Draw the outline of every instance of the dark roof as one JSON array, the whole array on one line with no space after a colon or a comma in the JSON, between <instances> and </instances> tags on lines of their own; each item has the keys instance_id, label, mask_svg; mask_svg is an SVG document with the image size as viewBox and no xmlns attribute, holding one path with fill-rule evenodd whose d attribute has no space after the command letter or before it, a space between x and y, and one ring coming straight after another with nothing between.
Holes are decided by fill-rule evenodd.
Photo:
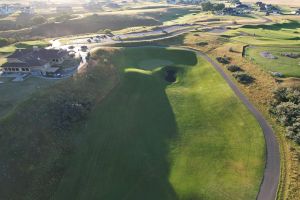
<instances>
[{"instance_id":1,"label":"dark roof","mask_svg":"<svg viewBox=\"0 0 300 200\"><path fill-rule=\"evenodd\" d=\"M25 57L39 58L49 61L53 59L56 59L61 58L67 55L67 52L62 50L50 49L18 49L16 52L6 58L12 58L21 59Z\"/></svg>"},{"instance_id":2,"label":"dark roof","mask_svg":"<svg viewBox=\"0 0 300 200\"><path fill-rule=\"evenodd\" d=\"M46 64L47 63L49 62L40 58L35 58L37 57L33 58L35 57L29 57L31 58L26 58L21 60L23 61L31 66L42 66Z\"/></svg>"},{"instance_id":3,"label":"dark roof","mask_svg":"<svg viewBox=\"0 0 300 200\"><path fill-rule=\"evenodd\" d=\"M1 66L4 67L9 67L7 68L14 67L19 67L17 68L22 67L28 67L30 66L26 63L22 62L9 62L5 63Z\"/></svg>"},{"instance_id":4,"label":"dark roof","mask_svg":"<svg viewBox=\"0 0 300 200\"><path fill-rule=\"evenodd\" d=\"M18 49L16 52L6 58L11 59L15 59L19 61L19 62L26 63L30 66L42 66L48 63L54 59L58 59L68 55L67 51L62 50L48 49ZM14 62L11 63L15 63L15 60Z\"/></svg>"}]
</instances>

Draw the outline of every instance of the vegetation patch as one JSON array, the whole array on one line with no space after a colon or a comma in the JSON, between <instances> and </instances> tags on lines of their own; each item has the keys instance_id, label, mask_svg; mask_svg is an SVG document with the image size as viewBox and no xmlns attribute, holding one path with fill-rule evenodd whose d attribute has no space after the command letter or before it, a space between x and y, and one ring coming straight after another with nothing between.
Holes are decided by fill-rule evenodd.
<instances>
[{"instance_id":1,"label":"vegetation patch","mask_svg":"<svg viewBox=\"0 0 300 200\"><path fill-rule=\"evenodd\" d=\"M36 93L23 102L8 115L0 120L0 151L1 162L0 175L0 199L10 199L14 200L27 199L50 199L62 177L68 164L68 160L76 148L74 140L78 136L74 132L83 122L94 105L105 97L116 84L118 80L115 70L110 64L103 65L99 62L97 66L90 65L87 70L71 79L55 84L55 86Z\"/></svg>"},{"instance_id":2,"label":"vegetation patch","mask_svg":"<svg viewBox=\"0 0 300 200\"><path fill-rule=\"evenodd\" d=\"M295 59L300 58L300 53L281 53L282 56L284 56Z\"/></svg>"},{"instance_id":3,"label":"vegetation patch","mask_svg":"<svg viewBox=\"0 0 300 200\"><path fill-rule=\"evenodd\" d=\"M208 42L198 42L197 45L200 46L207 46L208 44Z\"/></svg>"},{"instance_id":4,"label":"vegetation patch","mask_svg":"<svg viewBox=\"0 0 300 200\"><path fill-rule=\"evenodd\" d=\"M274 93L274 99L272 103L271 104L270 113L272 113L282 125L286 127L286 137L293 140L294 141L299 144L300 144L300 90L296 88L278 88Z\"/></svg>"},{"instance_id":5,"label":"vegetation patch","mask_svg":"<svg viewBox=\"0 0 300 200\"><path fill-rule=\"evenodd\" d=\"M153 48L124 48L114 54L111 59L119 69L121 81L118 87L102 102L96 105L82 127L72 130L76 133L84 135L84 141L78 148L71 160L71 164L64 176L53 199L75 199L79 196L84 199L103 198L108 199L143 199L156 200L196 199L224 199L224 193L229 200L233 195L237 199L252 199L256 197L262 177L264 165L264 148L263 135L259 126L255 119L238 99L222 78L209 63L198 57L192 52L175 49ZM168 60L174 64L170 67L160 67L147 69L140 69L141 60L158 60ZM171 85L163 79L167 68L177 70L177 81ZM92 57L98 56L96 52Z\"/></svg>"},{"instance_id":6,"label":"vegetation patch","mask_svg":"<svg viewBox=\"0 0 300 200\"><path fill-rule=\"evenodd\" d=\"M253 83L255 79L252 76L245 72L243 72L237 71L239 72L234 72L233 75L234 78L239 82L243 84L247 84L246 85Z\"/></svg>"},{"instance_id":7,"label":"vegetation patch","mask_svg":"<svg viewBox=\"0 0 300 200\"><path fill-rule=\"evenodd\" d=\"M227 65L227 70L231 72L238 72L243 71L239 66L235 65L229 65L228 67Z\"/></svg>"},{"instance_id":8,"label":"vegetation patch","mask_svg":"<svg viewBox=\"0 0 300 200\"><path fill-rule=\"evenodd\" d=\"M231 60L231 58L226 56L226 55L222 57L217 57L216 59L219 63L226 64L230 64Z\"/></svg>"}]
</instances>

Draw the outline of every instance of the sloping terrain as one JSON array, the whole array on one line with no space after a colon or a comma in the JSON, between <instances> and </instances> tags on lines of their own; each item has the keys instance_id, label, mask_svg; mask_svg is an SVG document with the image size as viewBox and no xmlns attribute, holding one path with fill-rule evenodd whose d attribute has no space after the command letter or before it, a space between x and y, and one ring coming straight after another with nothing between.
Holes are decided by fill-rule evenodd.
<instances>
[{"instance_id":1,"label":"sloping terrain","mask_svg":"<svg viewBox=\"0 0 300 200\"><path fill-rule=\"evenodd\" d=\"M82 71L72 79L61 81L53 86L35 93L21 104L12 110L10 114L0 120L0 177L1 181L0 186L0 199L9 199L13 200L28 199L49 199L56 188L57 185L64 173L68 159L74 150L74 142L76 126L82 123L94 105L105 97L118 82L118 78L114 66L107 64L105 65L98 63L98 65ZM16 87L6 91L11 92L18 93L23 87ZM2 87L6 87L5 83Z\"/></svg>"},{"instance_id":2,"label":"sloping terrain","mask_svg":"<svg viewBox=\"0 0 300 200\"><path fill-rule=\"evenodd\" d=\"M192 52L172 49L152 48L134 48L122 50L113 57L115 65L119 67L121 75L121 84L102 103L96 106L83 127L77 130L78 134L85 134L86 138L70 161L70 167L63 178L53 199L185 199L249 199L255 199L260 183L264 167L264 145L262 131L253 117L238 99L217 72L206 62L199 58ZM171 70L177 72L176 82L171 84L165 80L167 72ZM101 50L94 57L102 56Z\"/></svg>"}]
</instances>

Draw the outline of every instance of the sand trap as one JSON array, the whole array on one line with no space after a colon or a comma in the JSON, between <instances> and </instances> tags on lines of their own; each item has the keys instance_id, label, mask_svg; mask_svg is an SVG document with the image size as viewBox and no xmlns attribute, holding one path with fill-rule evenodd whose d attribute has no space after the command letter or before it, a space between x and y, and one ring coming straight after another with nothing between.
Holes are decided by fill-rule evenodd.
<instances>
[{"instance_id":1,"label":"sand trap","mask_svg":"<svg viewBox=\"0 0 300 200\"><path fill-rule=\"evenodd\" d=\"M270 59L276 59L278 58L271 53L269 52L261 52L260 55L265 58Z\"/></svg>"}]
</instances>

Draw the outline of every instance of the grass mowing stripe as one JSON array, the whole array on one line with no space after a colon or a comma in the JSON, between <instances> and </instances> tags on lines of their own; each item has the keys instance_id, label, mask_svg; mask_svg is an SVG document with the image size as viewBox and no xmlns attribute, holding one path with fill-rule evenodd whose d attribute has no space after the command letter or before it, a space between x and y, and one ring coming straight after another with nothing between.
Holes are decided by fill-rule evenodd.
<instances>
[{"instance_id":1,"label":"grass mowing stripe","mask_svg":"<svg viewBox=\"0 0 300 200\"><path fill-rule=\"evenodd\" d=\"M181 199L185 200L192 199L255 199L263 173L264 159L264 143L262 131L254 118L234 94L222 78L210 64L188 51L158 48L130 48L119 50L112 58L120 69L121 79L121 84L105 101L96 106L86 123L86 127L76 131L86 134L86 141L81 144L77 153L73 159L67 174L62 181L56 194L53 199L156 199ZM173 63L173 67L177 70L177 80L174 84L167 83L164 79L165 72L164 63ZM153 59L158 67L152 66L147 70L132 70L140 67L140 62Z\"/></svg>"}]
</instances>

